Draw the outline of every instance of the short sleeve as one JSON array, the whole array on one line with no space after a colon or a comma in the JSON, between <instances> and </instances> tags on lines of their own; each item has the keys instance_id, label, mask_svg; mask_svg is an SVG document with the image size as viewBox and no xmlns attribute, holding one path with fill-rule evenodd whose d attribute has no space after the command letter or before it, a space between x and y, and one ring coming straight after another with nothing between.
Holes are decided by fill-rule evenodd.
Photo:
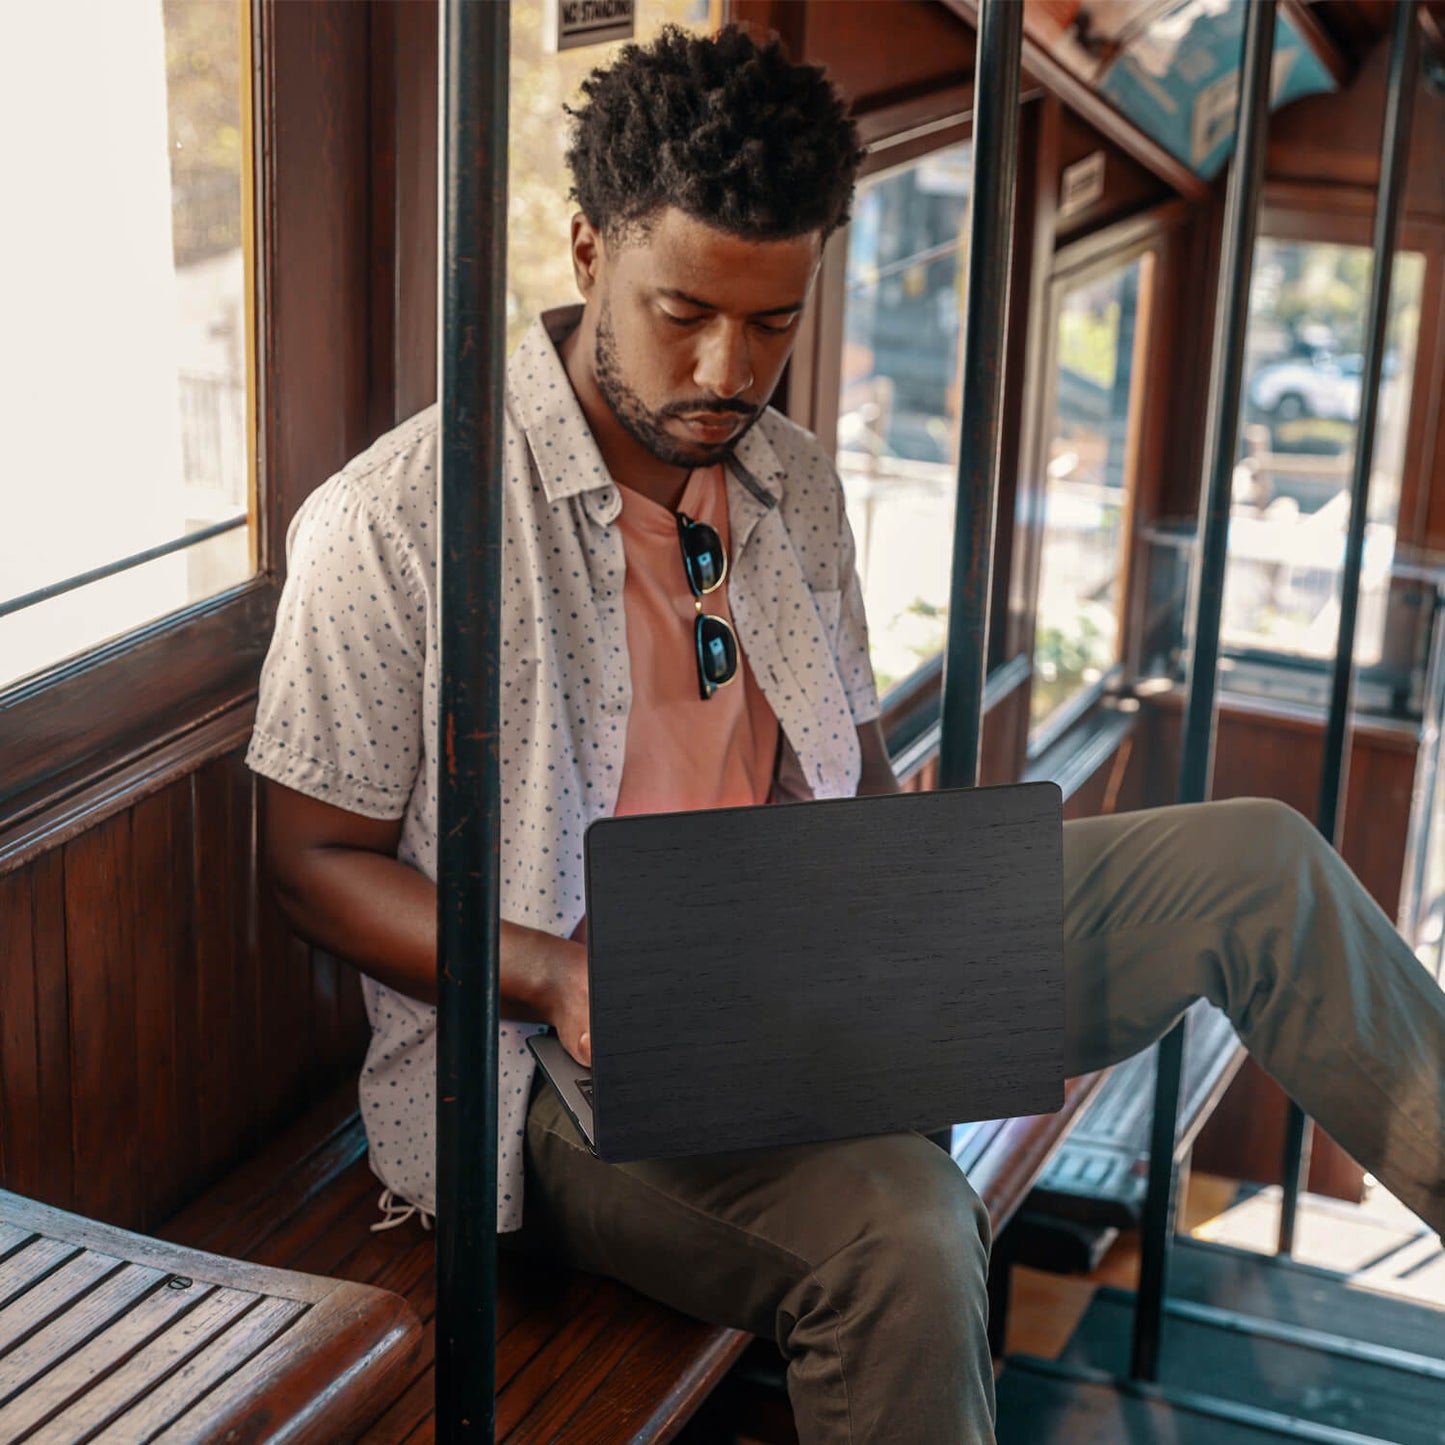
<instances>
[{"instance_id":1,"label":"short sleeve","mask_svg":"<svg viewBox=\"0 0 1445 1445\"><path fill-rule=\"evenodd\" d=\"M855 724L860 726L879 716L881 711L870 657L868 631L861 585L856 566L856 548L840 486L838 500L839 528L838 560L841 606L835 659Z\"/></svg>"},{"instance_id":2,"label":"short sleeve","mask_svg":"<svg viewBox=\"0 0 1445 1445\"><path fill-rule=\"evenodd\" d=\"M246 763L257 773L319 800L373 818L395 818L403 815L420 768L426 656L426 606L395 511L388 512L345 472L318 489L299 512L288 537L288 575L279 604L274 635L262 673L256 719Z\"/></svg>"}]
</instances>

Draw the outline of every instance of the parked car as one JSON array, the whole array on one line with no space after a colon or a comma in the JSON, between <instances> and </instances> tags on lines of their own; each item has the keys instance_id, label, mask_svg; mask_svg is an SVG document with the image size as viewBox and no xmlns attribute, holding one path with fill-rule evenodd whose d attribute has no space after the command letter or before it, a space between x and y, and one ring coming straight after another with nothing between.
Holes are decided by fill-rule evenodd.
<instances>
[{"instance_id":1,"label":"parked car","mask_svg":"<svg viewBox=\"0 0 1445 1445\"><path fill-rule=\"evenodd\" d=\"M1353 422L1358 417L1362 358L1358 353L1334 357L1319 353L1309 359L1293 358L1269 364L1257 371L1249 384L1249 398L1257 408L1279 422L1290 422L1306 416Z\"/></svg>"}]
</instances>

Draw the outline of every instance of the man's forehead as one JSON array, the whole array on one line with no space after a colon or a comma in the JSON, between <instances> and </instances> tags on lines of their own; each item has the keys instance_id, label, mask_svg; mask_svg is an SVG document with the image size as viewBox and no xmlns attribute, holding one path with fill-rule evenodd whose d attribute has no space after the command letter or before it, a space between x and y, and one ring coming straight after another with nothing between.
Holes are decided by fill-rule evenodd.
<instances>
[{"instance_id":1,"label":"man's forehead","mask_svg":"<svg viewBox=\"0 0 1445 1445\"><path fill-rule=\"evenodd\" d=\"M765 310L802 302L822 254L821 231L778 240L754 240L733 235L672 207L650 218L646 228L623 240L616 262L633 278L661 291L677 292L715 304L730 296L754 301L763 292L777 297L765 305L750 305L749 310Z\"/></svg>"}]
</instances>

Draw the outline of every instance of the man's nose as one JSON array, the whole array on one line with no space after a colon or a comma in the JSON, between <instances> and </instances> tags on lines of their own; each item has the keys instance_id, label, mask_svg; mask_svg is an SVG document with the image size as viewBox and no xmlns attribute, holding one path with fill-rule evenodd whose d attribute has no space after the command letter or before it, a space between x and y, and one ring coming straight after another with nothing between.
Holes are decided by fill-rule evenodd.
<instances>
[{"instance_id":1,"label":"man's nose","mask_svg":"<svg viewBox=\"0 0 1445 1445\"><path fill-rule=\"evenodd\" d=\"M726 399L735 398L747 390L754 380L750 350L745 327L741 325L717 324L702 339L694 369L694 383L707 394Z\"/></svg>"}]
</instances>

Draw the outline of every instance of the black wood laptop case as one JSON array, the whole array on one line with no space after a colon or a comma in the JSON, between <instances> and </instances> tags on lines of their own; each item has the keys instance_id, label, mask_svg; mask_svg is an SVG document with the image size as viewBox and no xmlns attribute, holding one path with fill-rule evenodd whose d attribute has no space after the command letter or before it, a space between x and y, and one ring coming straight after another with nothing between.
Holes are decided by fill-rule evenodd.
<instances>
[{"instance_id":1,"label":"black wood laptop case","mask_svg":"<svg viewBox=\"0 0 1445 1445\"><path fill-rule=\"evenodd\" d=\"M1063 1103L1062 802L1058 785L1045 782L752 808L606 819L591 824L585 839L596 1150L613 1162L808 1141L1053 1111Z\"/></svg>"}]
</instances>

